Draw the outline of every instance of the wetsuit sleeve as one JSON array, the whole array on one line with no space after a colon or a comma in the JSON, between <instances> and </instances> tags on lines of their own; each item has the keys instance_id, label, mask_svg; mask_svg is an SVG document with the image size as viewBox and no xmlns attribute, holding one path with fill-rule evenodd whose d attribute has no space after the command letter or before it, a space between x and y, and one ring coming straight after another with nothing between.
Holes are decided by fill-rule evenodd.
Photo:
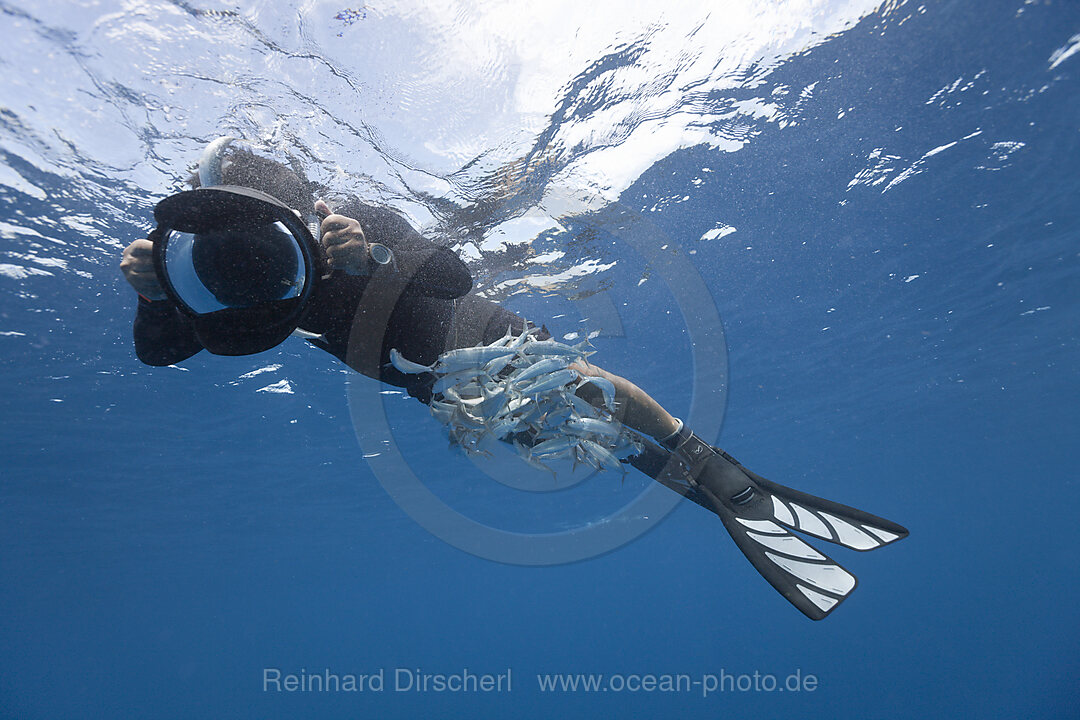
<instances>
[{"instance_id":1,"label":"wetsuit sleeve","mask_svg":"<svg viewBox=\"0 0 1080 720\"><path fill-rule=\"evenodd\" d=\"M180 362L194 355L202 349L188 318L178 311L170 301L166 300L152 302L140 297L134 324L133 331L136 354L140 361L150 366L165 366Z\"/></svg>"},{"instance_id":2,"label":"wetsuit sleeve","mask_svg":"<svg viewBox=\"0 0 1080 720\"><path fill-rule=\"evenodd\" d=\"M365 205L353 197L335 208L335 212L359 220L368 242L384 244L394 252L397 273L408 280L406 291L431 298L452 299L466 295L472 289L472 278L465 263L449 248L438 245L425 238L403 218L388 209Z\"/></svg>"}]
</instances>

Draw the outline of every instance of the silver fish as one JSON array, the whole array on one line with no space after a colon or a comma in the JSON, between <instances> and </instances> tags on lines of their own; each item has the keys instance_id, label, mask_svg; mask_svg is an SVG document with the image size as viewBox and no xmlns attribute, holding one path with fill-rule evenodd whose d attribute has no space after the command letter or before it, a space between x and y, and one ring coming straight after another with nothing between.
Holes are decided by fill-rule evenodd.
<instances>
[{"instance_id":1,"label":"silver fish","mask_svg":"<svg viewBox=\"0 0 1080 720\"><path fill-rule=\"evenodd\" d=\"M529 366L514 372L506 379L513 383L522 383L543 374L563 369L569 364L569 359L562 357L550 357L536 362Z\"/></svg>"},{"instance_id":2,"label":"silver fish","mask_svg":"<svg viewBox=\"0 0 1080 720\"><path fill-rule=\"evenodd\" d=\"M441 376L432 387L433 393L442 393L445 389L473 379L484 373L483 368L478 368L474 367L461 370Z\"/></svg>"},{"instance_id":3,"label":"silver fish","mask_svg":"<svg viewBox=\"0 0 1080 720\"><path fill-rule=\"evenodd\" d=\"M411 361L405 358L400 352L395 349L391 349L389 354L391 362L394 368L405 374L416 374L432 371L432 366L425 366Z\"/></svg>"},{"instance_id":4,"label":"silver fish","mask_svg":"<svg viewBox=\"0 0 1080 720\"><path fill-rule=\"evenodd\" d=\"M486 346L487 347L504 347L512 341L515 337L513 333L512 325L508 325L507 333L499 339Z\"/></svg>"},{"instance_id":5,"label":"silver fish","mask_svg":"<svg viewBox=\"0 0 1080 720\"><path fill-rule=\"evenodd\" d=\"M540 328L530 327L526 324L520 336L519 336L507 345L507 347L515 350L524 346L530 339L532 335L538 333Z\"/></svg>"},{"instance_id":6,"label":"silver fish","mask_svg":"<svg viewBox=\"0 0 1080 720\"><path fill-rule=\"evenodd\" d=\"M577 438L564 437L556 437L539 443L533 446L531 450L531 455L540 457L556 455L566 452L574 447L579 441Z\"/></svg>"},{"instance_id":7,"label":"silver fish","mask_svg":"<svg viewBox=\"0 0 1080 720\"><path fill-rule=\"evenodd\" d=\"M629 433L623 433L616 444L611 450L612 454L620 460L624 460L632 456L640 454L643 449L642 443L635 437Z\"/></svg>"},{"instance_id":8,"label":"silver fish","mask_svg":"<svg viewBox=\"0 0 1080 720\"><path fill-rule=\"evenodd\" d=\"M517 431L520 424L520 420L512 416L506 416L494 422L491 427L491 434L495 437L501 439L505 437L509 434Z\"/></svg>"},{"instance_id":9,"label":"silver fish","mask_svg":"<svg viewBox=\"0 0 1080 720\"><path fill-rule=\"evenodd\" d=\"M326 339L324 334L320 334L314 333L298 328L292 331L292 336L298 337L305 340L324 341Z\"/></svg>"},{"instance_id":10,"label":"silver fish","mask_svg":"<svg viewBox=\"0 0 1080 720\"><path fill-rule=\"evenodd\" d=\"M615 408L615 400L616 392L613 383L609 380L602 377L585 375L581 377L581 382L578 386L588 383L595 385L600 389L604 399L604 405L612 412Z\"/></svg>"},{"instance_id":11,"label":"silver fish","mask_svg":"<svg viewBox=\"0 0 1080 720\"><path fill-rule=\"evenodd\" d=\"M592 418L596 418L600 416L601 410L589 403L584 399L572 392L567 392L566 397L578 415L582 417Z\"/></svg>"},{"instance_id":12,"label":"silver fish","mask_svg":"<svg viewBox=\"0 0 1080 720\"><path fill-rule=\"evenodd\" d=\"M553 477L556 477L555 471L549 467L532 455L529 448L514 440L514 446L517 450L520 456L531 466L537 469L547 471L552 473Z\"/></svg>"},{"instance_id":13,"label":"silver fish","mask_svg":"<svg viewBox=\"0 0 1080 720\"><path fill-rule=\"evenodd\" d=\"M584 439L579 441L580 446L584 451L587 457L597 463L596 467L603 467L609 469L620 469L626 471L621 462L610 451L593 441Z\"/></svg>"},{"instance_id":14,"label":"silver fish","mask_svg":"<svg viewBox=\"0 0 1080 720\"><path fill-rule=\"evenodd\" d=\"M580 377L577 371L568 368L550 374L546 377L541 378L532 384L520 390L523 395L536 395L556 388L560 388L575 381Z\"/></svg>"},{"instance_id":15,"label":"silver fish","mask_svg":"<svg viewBox=\"0 0 1080 720\"><path fill-rule=\"evenodd\" d=\"M485 364L491 361L509 355L511 359L515 353L503 347L471 347L452 350L441 355L438 360L438 366L441 372L451 372L473 366Z\"/></svg>"},{"instance_id":16,"label":"silver fish","mask_svg":"<svg viewBox=\"0 0 1080 720\"><path fill-rule=\"evenodd\" d=\"M449 403L432 400L429 406L432 415L442 424L447 424L451 422L453 418L455 410L455 405Z\"/></svg>"},{"instance_id":17,"label":"silver fish","mask_svg":"<svg viewBox=\"0 0 1080 720\"><path fill-rule=\"evenodd\" d=\"M548 428L561 428L570 418L574 417L574 408L565 404L561 407L556 407L544 413L543 420L544 426Z\"/></svg>"},{"instance_id":18,"label":"silver fish","mask_svg":"<svg viewBox=\"0 0 1080 720\"><path fill-rule=\"evenodd\" d=\"M564 423L565 427L572 432L578 435L586 436L593 435L601 436L610 439L617 439L622 431L622 427L616 426L613 422L592 418L571 418Z\"/></svg>"},{"instance_id":19,"label":"silver fish","mask_svg":"<svg viewBox=\"0 0 1080 720\"><path fill-rule=\"evenodd\" d=\"M517 396L510 400L507 405L507 410L512 413L517 412L522 408L532 402L531 398L524 396Z\"/></svg>"},{"instance_id":20,"label":"silver fish","mask_svg":"<svg viewBox=\"0 0 1080 720\"><path fill-rule=\"evenodd\" d=\"M497 357L492 360L486 365L484 369L487 374L493 378L499 375L507 365L508 365L516 358L515 354L508 354L508 355Z\"/></svg>"},{"instance_id":21,"label":"silver fish","mask_svg":"<svg viewBox=\"0 0 1080 720\"><path fill-rule=\"evenodd\" d=\"M574 347L552 340L544 340L542 341L535 341L526 345L521 349L524 353L532 355L561 355L577 357L582 357L588 354L585 348L588 347L586 340Z\"/></svg>"}]
</instances>

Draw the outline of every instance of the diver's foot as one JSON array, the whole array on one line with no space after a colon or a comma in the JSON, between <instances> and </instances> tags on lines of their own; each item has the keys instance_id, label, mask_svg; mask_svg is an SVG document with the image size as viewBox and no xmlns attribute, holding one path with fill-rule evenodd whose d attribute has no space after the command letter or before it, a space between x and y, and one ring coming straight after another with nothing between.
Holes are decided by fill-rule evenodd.
<instances>
[{"instance_id":1,"label":"diver's foot","mask_svg":"<svg viewBox=\"0 0 1080 720\"><path fill-rule=\"evenodd\" d=\"M693 484L708 488L712 493L725 502L736 505L743 505L753 498L754 484L742 469L740 463L727 453L707 443L697 436L683 424L675 434L662 440L662 444L677 458L686 469L688 478Z\"/></svg>"}]
</instances>

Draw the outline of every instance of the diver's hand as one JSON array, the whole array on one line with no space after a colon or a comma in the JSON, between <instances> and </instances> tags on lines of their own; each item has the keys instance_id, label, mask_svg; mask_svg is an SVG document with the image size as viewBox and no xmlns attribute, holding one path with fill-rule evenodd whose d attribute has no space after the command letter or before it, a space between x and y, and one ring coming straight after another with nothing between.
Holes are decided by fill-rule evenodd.
<instances>
[{"instance_id":1,"label":"diver's hand","mask_svg":"<svg viewBox=\"0 0 1080 720\"><path fill-rule=\"evenodd\" d=\"M134 289L141 295L150 300L160 300L165 299L166 295L161 287L154 269L152 257L153 243L147 239L141 239L133 242L124 250L120 268L125 278Z\"/></svg>"},{"instance_id":2,"label":"diver's hand","mask_svg":"<svg viewBox=\"0 0 1080 720\"><path fill-rule=\"evenodd\" d=\"M330 267L335 270L343 270L351 275L366 274L369 270L372 261L364 232L357 220L338 214L333 214L328 205L321 199L315 203L315 212L324 218L321 224L321 241L325 248Z\"/></svg>"}]
</instances>

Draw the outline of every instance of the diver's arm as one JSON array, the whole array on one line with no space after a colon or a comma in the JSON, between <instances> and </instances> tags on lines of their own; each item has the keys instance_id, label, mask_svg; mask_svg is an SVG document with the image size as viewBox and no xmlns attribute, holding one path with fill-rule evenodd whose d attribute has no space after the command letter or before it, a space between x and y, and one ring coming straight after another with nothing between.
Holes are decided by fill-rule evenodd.
<instances>
[{"instance_id":1,"label":"diver's arm","mask_svg":"<svg viewBox=\"0 0 1080 720\"><path fill-rule=\"evenodd\" d=\"M136 353L139 359L147 365L162 366L174 364L190 357L202 349L189 320L178 311L173 303L168 300L157 279L152 260L153 244L149 239L137 239L124 250L120 268L125 279L140 296L133 331Z\"/></svg>"},{"instance_id":2,"label":"diver's arm","mask_svg":"<svg viewBox=\"0 0 1080 720\"><path fill-rule=\"evenodd\" d=\"M431 298L452 299L462 297L472 289L472 278L466 266L451 249L430 244L426 248L394 249L395 271L403 277L409 279L405 289Z\"/></svg>"},{"instance_id":3,"label":"diver's arm","mask_svg":"<svg viewBox=\"0 0 1080 720\"><path fill-rule=\"evenodd\" d=\"M336 207L336 213L357 219L360 224L367 242L383 244L393 251L395 271L402 277L407 279L407 291L434 298L452 299L464 296L472 289L472 279L467 267L451 249L436 244L425 238L402 217L387 209L365 205L354 197Z\"/></svg>"},{"instance_id":4,"label":"diver's arm","mask_svg":"<svg viewBox=\"0 0 1080 720\"><path fill-rule=\"evenodd\" d=\"M167 300L150 301L140 295L133 330L134 342L137 356L143 363L153 366L166 366L180 362L198 353L203 348L196 336L189 319L177 310L173 303Z\"/></svg>"}]
</instances>

